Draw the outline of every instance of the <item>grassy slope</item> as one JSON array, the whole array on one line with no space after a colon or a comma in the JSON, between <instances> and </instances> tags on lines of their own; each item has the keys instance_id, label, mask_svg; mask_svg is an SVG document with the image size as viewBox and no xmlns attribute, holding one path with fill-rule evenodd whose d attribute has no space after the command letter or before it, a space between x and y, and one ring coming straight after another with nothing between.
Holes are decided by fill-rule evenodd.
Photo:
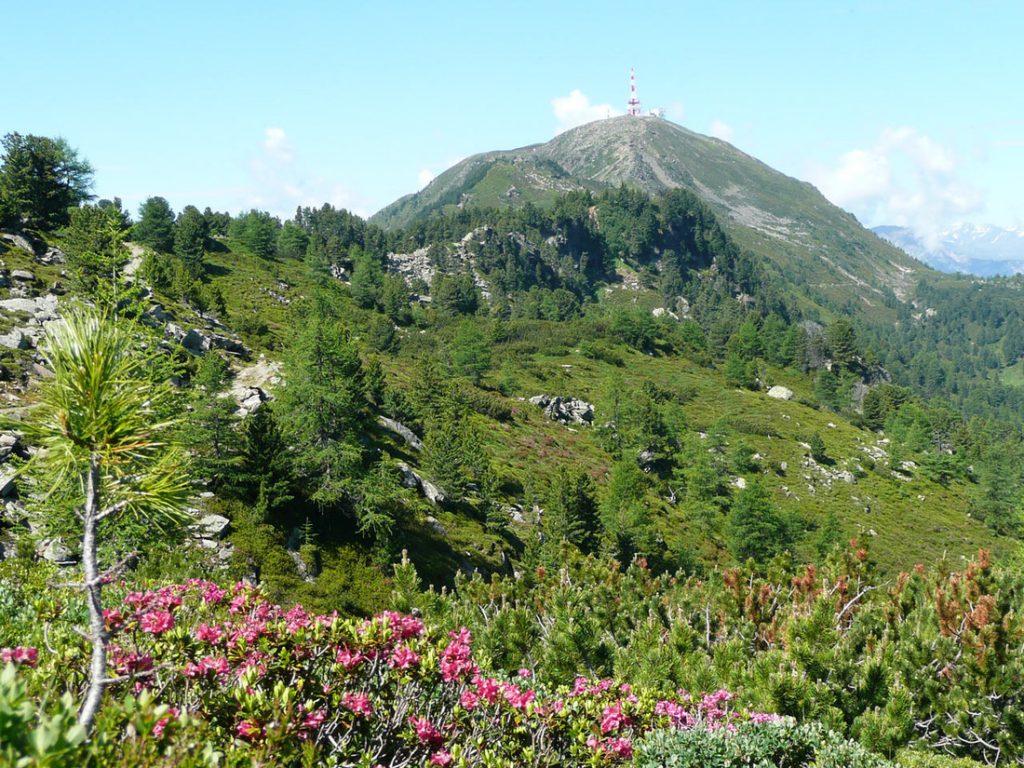
<instances>
[{"instance_id":1,"label":"grassy slope","mask_svg":"<svg viewBox=\"0 0 1024 768\"><path fill-rule=\"evenodd\" d=\"M730 445L742 439L763 456L764 479L781 509L800 513L813 525L830 510L836 513L848 535L869 535L873 551L884 569L906 567L917 561L968 555L982 545L999 550L1003 545L982 525L966 516L968 486L958 482L946 489L917 475L894 476L882 461L872 470L862 447L878 447L879 436L853 426L841 418L795 401L782 403L758 393L729 388L718 373L680 357L653 357L621 348L627 364L622 368L584 357L574 350L532 351L514 371L517 389L508 400L516 415L506 424L475 415L488 451L501 471L522 485L543 486L560 464L584 465L602 485L611 462L592 429L570 429L545 419L540 410L519 399L542 393L578 396L597 404L600 423L607 383L618 375L627 386L649 379L665 389L690 392L684 410L689 430L697 433L722 428ZM309 289L308 277L301 262L261 260L228 241L223 250L208 254L211 280L220 286L228 305L228 321L255 312L270 325L270 336L244 339L255 350L277 358L286 347L288 306L270 294L271 290L295 302ZM461 566L500 566L500 552L512 543L485 532L481 522L459 507L440 511L424 502L416 502L415 522L402 535L427 580L442 582ZM665 539L713 560L724 558L719 537L712 541L679 509L651 492L648 500ZM802 466L808 452L799 444L815 432L823 436L835 470L849 469L858 475L856 483L826 482L817 469ZM31 268L43 286L59 278L59 268L36 265L29 255L11 249L2 257L9 268ZM371 447L416 466L418 459L390 434L382 431L368 436ZM405 354L385 360L389 375L397 386L411 386L414 370ZM810 380L788 371L772 372L773 382L791 387L799 399L810 400ZM656 300L651 296L614 288L602 300L645 304ZM198 321L188 308L158 296L185 325ZM443 537L425 523L427 515L434 515L447 532ZM495 386L496 372L484 380L484 386ZM512 352L510 347L496 350L496 359ZM354 323L359 321L360 311L352 309ZM788 466L784 474L776 471L783 462Z\"/></svg>"},{"instance_id":2,"label":"grassy slope","mask_svg":"<svg viewBox=\"0 0 1024 768\"><path fill-rule=\"evenodd\" d=\"M649 379L665 389L692 393L684 408L689 429L696 433L723 428L729 444L744 440L762 455L763 477L780 509L802 514L812 526L833 510L848 535L867 536L880 565L887 570L909 567L915 562L970 554L980 546L1003 548L984 526L966 516L968 487L959 482L946 489L919 476L896 477L880 461L873 471L862 447L876 446L880 436L855 427L836 415L794 401L781 403L762 394L727 387L719 373L680 357L653 357L623 348L624 368L584 357L576 351L534 352L514 372L518 390L506 399L516 414L507 424L474 415L498 468L521 485L543 486L561 464L582 465L603 485L611 464L593 429L572 429L547 420L539 409L519 399L542 393L578 396L597 404L600 423L606 383L618 375L628 386ZM257 350L278 358L287 344L286 320L289 308L270 295L271 289L296 302L309 287L302 263L285 260L267 262L227 242L231 249L209 254L212 281L222 287L230 318L255 311L269 323L272 340L246 339ZM485 532L481 522L458 506L443 511L416 501L415 523L401 534L427 581L445 582L458 567L500 567L500 551L511 543ZM726 560L718 535L711 541L679 508L651 493L648 500L665 540L715 560ZM815 432L823 436L835 470L849 469L859 474L855 483L826 482L816 469L802 467L808 451L799 444ZM370 434L370 446L416 466L418 457L387 432ZM396 386L410 386L415 373L408 356L400 354L384 362ZM800 399L810 400L811 381L790 371L773 372L773 382L791 387ZM605 301L650 303L654 296L615 289L606 294ZM441 536L426 523L429 514L448 531ZM168 307L182 318L189 311L168 301ZM513 351L511 346L495 350L496 360ZM493 372L482 383L492 389L498 375ZM809 533L802 555L812 557ZM358 323L362 312L352 308L353 322ZM782 462L789 467L783 474L776 471Z\"/></svg>"}]
</instances>

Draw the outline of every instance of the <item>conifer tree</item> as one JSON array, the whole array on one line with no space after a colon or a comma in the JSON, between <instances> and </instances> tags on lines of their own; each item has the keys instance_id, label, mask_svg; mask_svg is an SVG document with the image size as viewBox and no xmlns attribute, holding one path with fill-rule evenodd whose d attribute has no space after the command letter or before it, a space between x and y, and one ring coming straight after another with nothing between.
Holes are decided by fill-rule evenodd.
<instances>
[{"instance_id":1,"label":"conifer tree","mask_svg":"<svg viewBox=\"0 0 1024 768\"><path fill-rule=\"evenodd\" d=\"M283 432L287 437L296 472L307 490L310 499L325 508L334 505L354 490L362 459L362 449L358 439L359 430L367 408L362 375L362 365L358 352L327 302L312 308L302 318L302 327L285 359L285 384L280 395L280 409Z\"/></svg>"},{"instance_id":2,"label":"conifer tree","mask_svg":"<svg viewBox=\"0 0 1024 768\"><path fill-rule=\"evenodd\" d=\"M556 476L549 491L548 500L543 519L543 527L546 538L553 542L569 542L586 554L596 551L600 543L602 530L593 482L584 469L562 467Z\"/></svg>"},{"instance_id":3,"label":"conifer tree","mask_svg":"<svg viewBox=\"0 0 1024 768\"><path fill-rule=\"evenodd\" d=\"M735 558L742 563L750 558L763 563L792 546L793 538L788 521L777 512L766 490L760 482L755 481L740 491L730 510L728 521L728 545Z\"/></svg>"},{"instance_id":4,"label":"conifer tree","mask_svg":"<svg viewBox=\"0 0 1024 768\"><path fill-rule=\"evenodd\" d=\"M264 403L242 421L241 428L238 469L233 474L232 484L245 499L256 503L261 512L260 519L264 519L293 498L291 491L291 467L283 436L272 408L268 403Z\"/></svg>"},{"instance_id":5,"label":"conifer tree","mask_svg":"<svg viewBox=\"0 0 1024 768\"><path fill-rule=\"evenodd\" d=\"M139 221L133 226L132 235L134 241L161 253L168 253L173 250L175 239L175 215L166 199L157 195L146 199L141 205L139 211Z\"/></svg>"},{"instance_id":6,"label":"conifer tree","mask_svg":"<svg viewBox=\"0 0 1024 768\"><path fill-rule=\"evenodd\" d=\"M210 353L200 359L194 382L194 392L191 415L183 424L182 440L193 456L193 465L198 476L208 481L212 490L216 490L230 482L240 460L238 421L235 402L230 396L224 396L230 372L227 364L218 354Z\"/></svg>"}]
</instances>

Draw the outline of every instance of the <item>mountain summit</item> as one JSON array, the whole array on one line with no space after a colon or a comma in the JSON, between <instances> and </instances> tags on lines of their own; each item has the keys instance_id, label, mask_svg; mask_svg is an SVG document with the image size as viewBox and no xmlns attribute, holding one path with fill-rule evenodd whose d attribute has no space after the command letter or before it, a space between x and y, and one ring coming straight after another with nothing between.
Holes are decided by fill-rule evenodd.
<instances>
[{"instance_id":1,"label":"mountain summit","mask_svg":"<svg viewBox=\"0 0 1024 768\"><path fill-rule=\"evenodd\" d=\"M851 297L863 309L880 305L890 290L902 299L926 267L860 225L855 217L831 204L814 186L781 173L722 140L697 133L661 118L625 116L596 121L564 132L547 143L475 155L446 170L421 191L402 198L378 212L371 220L385 228L398 228L442 212L469 205L485 207L519 206L528 202L544 206L564 192L582 189L596 191L625 184L655 195L680 187L693 191L721 215L731 235L743 247L769 260L794 280L804 283L824 304L848 304Z\"/></svg>"}]
</instances>

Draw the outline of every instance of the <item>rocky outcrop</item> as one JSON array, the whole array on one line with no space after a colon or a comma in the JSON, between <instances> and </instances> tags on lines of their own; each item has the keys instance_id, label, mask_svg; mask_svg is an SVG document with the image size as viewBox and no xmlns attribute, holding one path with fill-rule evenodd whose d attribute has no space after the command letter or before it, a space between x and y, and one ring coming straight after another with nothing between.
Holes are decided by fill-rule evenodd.
<instances>
[{"instance_id":1,"label":"rocky outcrop","mask_svg":"<svg viewBox=\"0 0 1024 768\"><path fill-rule=\"evenodd\" d=\"M229 519L221 515L211 513L203 516L191 527L201 538L212 539L224 538L230 525Z\"/></svg>"},{"instance_id":2,"label":"rocky outcrop","mask_svg":"<svg viewBox=\"0 0 1024 768\"><path fill-rule=\"evenodd\" d=\"M447 494L440 487L418 474L410 467L403 462L398 462L397 467L403 476L402 485L407 488L419 490L423 496L436 505L443 505L447 500Z\"/></svg>"},{"instance_id":3,"label":"rocky outcrop","mask_svg":"<svg viewBox=\"0 0 1024 768\"><path fill-rule=\"evenodd\" d=\"M379 425L399 436L405 441L408 446L417 451L422 450L423 446L422 440L410 429L398 421L380 415L377 420Z\"/></svg>"},{"instance_id":4,"label":"rocky outcrop","mask_svg":"<svg viewBox=\"0 0 1024 768\"><path fill-rule=\"evenodd\" d=\"M592 425L594 418L594 405L580 399L545 395L530 397L529 402L543 409L546 416L550 419L567 425L572 424L584 426Z\"/></svg>"},{"instance_id":5,"label":"rocky outcrop","mask_svg":"<svg viewBox=\"0 0 1024 768\"><path fill-rule=\"evenodd\" d=\"M404 278L409 285L418 280L430 285L433 279L436 269L431 260L429 248L421 248L409 253L388 253L387 258L387 264L389 269Z\"/></svg>"},{"instance_id":6,"label":"rocky outcrop","mask_svg":"<svg viewBox=\"0 0 1024 768\"><path fill-rule=\"evenodd\" d=\"M249 356L249 349L241 342L236 339L207 331L201 331L195 328L187 330L172 322L168 322L165 326L165 334L180 344L185 349L197 355L201 355L212 350L218 350L244 358Z\"/></svg>"},{"instance_id":7,"label":"rocky outcrop","mask_svg":"<svg viewBox=\"0 0 1024 768\"><path fill-rule=\"evenodd\" d=\"M781 385L776 385L767 390L767 396L776 399L789 401L794 399L795 396L793 391Z\"/></svg>"}]
</instances>

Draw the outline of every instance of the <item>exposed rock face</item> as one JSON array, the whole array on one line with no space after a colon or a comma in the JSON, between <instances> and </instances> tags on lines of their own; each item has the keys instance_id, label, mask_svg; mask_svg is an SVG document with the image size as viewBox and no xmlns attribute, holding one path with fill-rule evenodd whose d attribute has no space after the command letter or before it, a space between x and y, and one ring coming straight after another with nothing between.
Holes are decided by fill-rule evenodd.
<instances>
[{"instance_id":1,"label":"exposed rock face","mask_svg":"<svg viewBox=\"0 0 1024 768\"><path fill-rule=\"evenodd\" d=\"M264 390L257 387L249 387L238 392L232 391L231 394L234 395L239 407L237 412L240 417L244 417L254 412L265 402L271 398Z\"/></svg>"},{"instance_id":2,"label":"exposed rock face","mask_svg":"<svg viewBox=\"0 0 1024 768\"><path fill-rule=\"evenodd\" d=\"M230 525L230 521L226 517L216 514L206 514L192 527L204 538L220 538L225 535Z\"/></svg>"},{"instance_id":3,"label":"exposed rock face","mask_svg":"<svg viewBox=\"0 0 1024 768\"><path fill-rule=\"evenodd\" d=\"M580 399L544 395L532 396L529 400L531 404L541 407L548 418L561 423L588 426L592 424L594 419L594 405Z\"/></svg>"},{"instance_id":4,"label":"exposed rock face","mask_svg":"<svg viewBox=\"0 0 1024 768\"><path fill-rule=\"evenodd\" d=\"M10 272L11 278L18 281L27 282L35 282L35 274L28 270L15 269Z\"/></svg>"},{"instance_id":5,"label":"exposed rock face","mask_svg":"<svg viewBox=\"0 0 1024 768\"><path fill-rule=\"evenodd\" d=\"M175 323L168 322L165 327L166 335L178 342L187 350L195 354L200 355L215 349L243 357L248 357L249 351L247 347L238 340L210 332L203 332L193 328L187 331Z\"/></svg>"},{"instance_id":6,"label":"exposed rock face","mask_svg":"<svg viewBox=\"0 0 1024 768\"><path fill-rule=\"evenodd\" d=\"M417 451L422 450L423 446L422 440L409 428L397 421L383 416L379 416L377 421L381 426L403 438L407 445Z\"/></svg>"},{"instance_id":7,"label":"exposed rock face","mask_svg":"<svg viewBox=\"0 0 1024 768\"><path fill-rule=\"evenodd\" d=\"M770 388L767 393L768 397L781 400L793 400L795 396L792 390L780 385L777 385Z\"/></svg>"},{"instance_id":8,"label":"exposed rock face","mask_svg":"<svg viewBox=\"0 0 1024 768\"><path fill-rule=\"evenodd\" d=\"M418 474L403 462L399 462L397 466L403 477L402 483L404 487L412 489L418 489L423 495L423 496L436 505L443 505L447 500L447 494L440 487Z\"/></svg>"},{"instance_id":9,"label":"exposed rock face","mask_svg":"<svg viewBox=\"0 0 1024 768\"><path fill-rule=\"evenodd\" d=\"M57 537L43 542L38 554L47 561L62 565L73 564L76 559L71 550L66 546L61 538Z\"/></svg>"},{"instance_id":10,"label":"exposed rock face","mask_svg":"<svg viewBox=\"0 0 1024 768\"><path fill-rule=\"evenodd\" d=\"M387 255L388 268L403 277L408 284L416 280L421 280L430 286L436 270L430 259L429 248L421 248L407 254L391 253Z\"/></svg>"}]
</instances>

